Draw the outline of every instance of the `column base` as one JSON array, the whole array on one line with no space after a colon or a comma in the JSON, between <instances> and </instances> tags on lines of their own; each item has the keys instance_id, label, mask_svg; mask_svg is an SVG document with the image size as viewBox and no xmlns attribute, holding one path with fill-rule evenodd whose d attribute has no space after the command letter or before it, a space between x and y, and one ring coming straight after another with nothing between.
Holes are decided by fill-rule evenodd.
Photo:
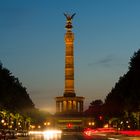
<instances>
[{"instance_id":1,"label":"column base","mask_svg":"<svg viewBox=\"0 0 140 140\"><path fill-rule=\"evenodd\" d=\"M76 96L72 97L68 96L69 97L60 96L58 97L56 97L56 113L61 114L79 114L83 113L83 103L84 97L80 96Z\"/></svg>"},{"instance_id":2,"label":"column base","mask_svg":"<svg viewBox=\"0 0 140 140\"><path fill-rule=\"evenodd\" d=\"M63 96L66 97L76 97L76 94L74 93L69 92L65 92Z\"/></svg>"}]
</instances>

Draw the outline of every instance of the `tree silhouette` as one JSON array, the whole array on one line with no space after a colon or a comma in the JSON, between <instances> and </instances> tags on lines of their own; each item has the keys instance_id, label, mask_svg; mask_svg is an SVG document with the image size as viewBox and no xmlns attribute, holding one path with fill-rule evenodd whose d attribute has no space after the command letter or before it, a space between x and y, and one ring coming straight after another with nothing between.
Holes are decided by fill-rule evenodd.
<instances>
[{"instance_id":1,"label":"tree silhouette","mask_svg":"<svg viewBox=\"0 0 140 140\"><path fill-rule=\"evenodd\" d=\"M34 104L28 94L25 87L24 88L20 82L19 82L18 78L15 78L9 70L3 67L1 63L0 64L0 108L6 109L12 112L20 112L20 113L30 109L35 108L34 105Z\"/></svg>"},{"instance_id":2,"label":"tree silhouette","mask_svg":"<svg viewBox=\"0 0 140 140\"><path fill-rule=\"evenodd\" d=\"M47 112L40 111L39 109L35 108L35 106L28 93L26 89L18 79L14 76L12 74L8 69L3 67L2 63L0 61L0 122L3 118L7 120L10 118L14 120L14 126L12 126L19 129L20 127L18 128L18 124L19 122L22 126L22 129L28 129L30 123L35 123L37 124L42 123L46 120L47 116L49 116L51 115ZM13 117L10 116L11 112L13 115Z\"/></svg>"},{"instance_id":3,"label":"tree silhouette","mask_svg":"<svg viewBox=\"0 0 140 140\"><path fill-rule=\"evenodd\" d=\"M105 102L106 106L109 107L110 105L110 111L117 110L114 112L118 113L117 112L121 113L125 111L129 112L129 113L137 111L140 109L140 85L139 87L140 79L140 50L134 53L134 54L130 59L129 65L128 69L129 68L128 72L121 77L120 78L118 82L117 82L115 86L107 96Z\"/></svg>"}]
</instances>

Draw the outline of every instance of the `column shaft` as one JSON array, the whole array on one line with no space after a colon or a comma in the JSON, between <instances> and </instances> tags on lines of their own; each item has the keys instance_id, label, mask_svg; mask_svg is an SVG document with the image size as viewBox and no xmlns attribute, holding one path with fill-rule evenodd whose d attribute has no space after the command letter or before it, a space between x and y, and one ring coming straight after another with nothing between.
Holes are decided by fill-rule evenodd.
<instances>
[{"instance_id":1,"label":"column shaft","mask_svg":"<svg viewBox=\"0 0 140 140\"><path fill-rule=\"evenodd\" d=\"M74 44L73 46L74 39L74 35L71 31L67 31L65 35L65 46L66 44L65 52L65 90L64 95L68 96L72 97L70 96L75 96L74 85Z\"/></svg>"}]
</instances>

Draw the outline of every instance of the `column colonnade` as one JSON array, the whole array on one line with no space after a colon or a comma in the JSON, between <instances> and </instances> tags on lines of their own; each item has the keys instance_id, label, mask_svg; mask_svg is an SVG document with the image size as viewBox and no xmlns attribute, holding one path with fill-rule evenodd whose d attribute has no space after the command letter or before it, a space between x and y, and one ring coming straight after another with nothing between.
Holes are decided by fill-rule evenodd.
<instances>
[{"instance_id":1,"label":"column colonnade","mask_svg":"<svg viewBox=\"0 0 140 140\"><path fill-rule=\"evenodd\" d=\"M78 113L83 112L83 98L82 100L80 99L75 98L77 99L74 98L70 99L63 98L65 99L61 98L60 100L60 98L56 100L56 113L60 113L71 112L77 112Z\"/></svg>"}]
</instances>

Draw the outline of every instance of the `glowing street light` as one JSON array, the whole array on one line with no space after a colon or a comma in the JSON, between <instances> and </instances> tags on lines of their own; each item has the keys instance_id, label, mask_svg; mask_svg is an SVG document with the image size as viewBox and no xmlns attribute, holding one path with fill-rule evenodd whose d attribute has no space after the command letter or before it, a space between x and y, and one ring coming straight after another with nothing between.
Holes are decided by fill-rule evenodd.
<instances>
[{"instance_id":1,"label":"glowing street light","mask_svg":"<svg viewBox=\"0 0 140 140\"><path fill-rule=\"evenodd\" d=\"M49 122L47 122L48 127L51 123Z\"/></svg>"},{"instance_id":2,"label":"glowing street light","mask_svg":"<svg viewBox=\"0 0 140 140\"><path fill-rule=\"evenodd\" d=\"M1 123L4 123L6 121L3 119L2 118Z\"/></svg>"},{"instance_id":3,"label":"glowing street light","mask_svg":"<svg viewBox=\"0 0 140 140\"><path fill-rule=\"evenodd\" d=\"M95 124L95 122L88 122L89 127L90 126L94 126Z\"/></svg>"}]
</instances>

